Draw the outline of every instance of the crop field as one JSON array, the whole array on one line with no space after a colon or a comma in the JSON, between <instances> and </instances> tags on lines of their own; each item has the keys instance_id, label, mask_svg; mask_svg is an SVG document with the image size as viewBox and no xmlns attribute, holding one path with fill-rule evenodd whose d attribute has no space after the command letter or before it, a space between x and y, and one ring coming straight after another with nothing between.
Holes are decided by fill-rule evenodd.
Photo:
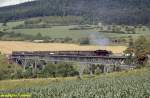
<instances>
[{"instance_id":1,"label":"crop field","mask_svg":"<svg viewBox=\"0 0 150 98\"><path fill-rule=\"evenodd\" d=\"M149 68L146 68L142 69L136 70L121 72L110 73L103 75L98 76L91 78L84 78L81 80L77 79L69 80L58 81L60 80L54 81L49 82L46 86L35 86L23 88L19 87L14 89L8 89L6 88L2 90L1 88L0 93L1 94L12 94L10 93L16 94L20 93L27 94L31 94L32 96L32 98L149 98L150 96L150 70ZM5 81L9 86L12 82L13 83L14 80L5 80ZM23 86L28 83L29 84L31 83L30 80L23 80L27 83L23 82L22 84ZM35 79L31 82L39 81ZM1 86L1 83L4 83L4 81L0 83ZM20 80L20 84L21 82L22 80Z\"/></svg>"},{"instance_id":2,"label":"crop field","mask_svg":"<svg viewBox=\"0 0 150 98\"><path fill-rule=\"evenodd\" d=\"M82 51L91 50L104 49L112 51L114 53L122 53L126 48L126 46L103 46L93 45L89 45L85 46L85 45L82 46L74 44L68 44L52 43L33 43L29 42L13 41L0 41L0 51L5 54L9 54L13 52L11 51L51 51L49 50L54 51L73 50L77 51L78 50L84 50Z\"/></svg>"}]
</instances>

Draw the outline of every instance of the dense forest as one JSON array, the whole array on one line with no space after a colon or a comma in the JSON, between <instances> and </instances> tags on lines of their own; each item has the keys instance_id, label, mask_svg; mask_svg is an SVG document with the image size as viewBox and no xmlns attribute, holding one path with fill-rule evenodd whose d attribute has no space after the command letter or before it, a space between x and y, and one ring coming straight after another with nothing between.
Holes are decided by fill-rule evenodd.
<instances>
[{"instance_id":1,"label":"dense forest","mask_svg":"<svg viewBox=\"0 0 150 98\"><path fill-rule=\"evenodd\" d=\"M21 4L12 6L2 7L0 9L0 20L1 22L5 22L10 20L14 20L28 18L42 16L80 16L84 17L84 20L89 22L90 23L96 23L99 21L110 24L126 24L130 25L141 24L147 25L150 24L150 0L36 0L38 1L34 1Z\"/></svg>"}]
</instances>

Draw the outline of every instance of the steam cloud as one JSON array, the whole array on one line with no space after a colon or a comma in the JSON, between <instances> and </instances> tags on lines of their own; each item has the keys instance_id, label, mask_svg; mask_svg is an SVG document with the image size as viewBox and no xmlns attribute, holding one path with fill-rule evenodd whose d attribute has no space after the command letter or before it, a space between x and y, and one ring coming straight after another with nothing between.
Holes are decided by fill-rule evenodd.
<instances>
[{"instance_id":1,"label":"steam cloud","mask_svg":"<svg viewBox=\"0 0 150 98\"><path fill-rule=\"evenodd\" d=\"M94 33L90 35L90 43L93 44L98 45L105 46L109 45L109 39L104 37L105 36L103 36L99 34L94 34Z\"/></svg>"}]
</instances>

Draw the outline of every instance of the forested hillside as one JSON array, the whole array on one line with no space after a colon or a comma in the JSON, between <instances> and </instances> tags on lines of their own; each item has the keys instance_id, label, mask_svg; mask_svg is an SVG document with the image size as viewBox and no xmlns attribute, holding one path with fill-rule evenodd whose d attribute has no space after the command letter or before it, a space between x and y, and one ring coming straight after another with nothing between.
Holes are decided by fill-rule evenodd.
<instances>
[{"instance_id":1,"label":"forested hillside","mask_svg":"<svg viewBox=\"0 0 150 98\"><path fill-rule=\"evenodd\" d=\"M33 17L44 16L80 16L84 17L84 21L88 22L89 23L95 23L99 21L106 23L113 24L111 23L120 24L129 24L127 25L142 24L146 25L150 24L150 0L39 0L35 1L21 4L19 5L11 6L0 8L0 21L3 22L11 20L21 19Z\"/></svg>"}]
</instances>

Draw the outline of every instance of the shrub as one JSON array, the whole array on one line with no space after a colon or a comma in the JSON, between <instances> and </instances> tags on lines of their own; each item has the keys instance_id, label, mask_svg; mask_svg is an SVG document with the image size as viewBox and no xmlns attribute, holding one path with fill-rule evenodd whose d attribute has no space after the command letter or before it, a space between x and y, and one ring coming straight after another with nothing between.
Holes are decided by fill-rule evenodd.
<instances>
[{"instance_id":1,"label":"shrub","mask_svg":"<svg viewBox=\"0 0 150 98\"><path fill-rule=\"evenodd\" d=\"M0 80L7 79L12 79L10 78L15 79L13 78L17 79L15 78L20 78L19 74L21 73L18 73L22 71L22 68L20 66L12 64L8 64L8 63L4 55L0 55Z\"/></svg>"},{"instance_id":2,"label":"shrub","mask_svg":"<svg viewBox=\"0 0 150 98\"><path fill-rule=\"evenodd\" d=\"M86 45L90 44L90 39L87 37L83 38L82 37L79 41L81 42L78 42L82 45Z\"/></svg>"},{"instance_id":3,"label":"shrub","mask_svg":"<svg viewBox=\"0 0 150 98\"><path fill-rule=\"evenodd\" d=\"M44 69L41 74L44 74L41 76L48 77L50 76L56 78L54 77L64 76L62 77L73 76L78 75L78 71L76 70L72 64L66 63L55 64L49 63L49 65L48 63Z\"/></svg>"}]
</instances>

